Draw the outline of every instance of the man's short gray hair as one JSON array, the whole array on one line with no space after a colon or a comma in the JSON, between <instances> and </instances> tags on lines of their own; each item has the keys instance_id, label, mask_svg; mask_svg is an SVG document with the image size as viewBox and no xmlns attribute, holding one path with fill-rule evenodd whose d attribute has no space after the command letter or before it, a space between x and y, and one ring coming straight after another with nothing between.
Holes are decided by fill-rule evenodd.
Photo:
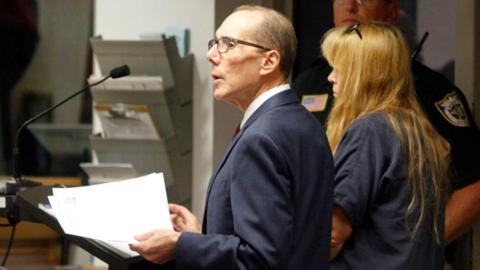
<instances>
[{"instance_id":1,"label":"man's short gray hair","mask_svg":"<svg viewBox=\"0 0 480 270\"><path fill-rule=\"evenodd\" d=\"M258 26L251 34L251 39L252 38L263 46L276 50L280 53L280 70L286 79L289 76L295 60L297 48L297 40L293 26L289 19L279 12L272 9L256 5L243 5L236 8L233 12L242 11L249 11L262 13L262 19Z\"/></svg>"}]
</instances>

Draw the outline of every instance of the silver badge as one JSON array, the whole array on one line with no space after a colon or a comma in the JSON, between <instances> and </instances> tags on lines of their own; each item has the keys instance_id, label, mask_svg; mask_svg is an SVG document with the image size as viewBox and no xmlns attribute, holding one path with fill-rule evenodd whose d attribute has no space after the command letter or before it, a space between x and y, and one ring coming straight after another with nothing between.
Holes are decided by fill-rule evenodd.
<instances>
[{"instance_id":1,"label":"silver badge","mask_svg":"<svg viewBox=\"0 0 480 270\"><path fill-rule=\"evenodd\" d=\"M435 102L436 107L447 121L453 125L460 127L466 127L470 126L470 124L464 107L460 99L454 90L445 96L441 101Z\"/></svg>"}]
</instances>

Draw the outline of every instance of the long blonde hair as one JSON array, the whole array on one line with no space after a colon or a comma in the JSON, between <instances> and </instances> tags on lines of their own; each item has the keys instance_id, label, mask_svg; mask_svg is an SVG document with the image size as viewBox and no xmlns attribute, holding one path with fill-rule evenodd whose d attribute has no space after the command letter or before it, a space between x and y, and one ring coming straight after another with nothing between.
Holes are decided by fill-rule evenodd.
<instances>
[{"instance_id":1,"label":"long blonde hair","mask_svg":"<svg viewBox=\"0 0 480 270\"><path fill-rule=\"evenodd\" d=\"M333 108L327 121L327 135L334 154L345 131L353 121L364 115L379 111L383 112L394 129L408 158L408 184L410 192L410 198L406 215L407 220L410 215L418 210L419 218L413 229L407 226L413 237L419 229L428 214L426 210L433 199L433 214L434 230L437 242L441 243L443 238L437 226L439 215L446 198L448 182L448 163L449 145L447 141L437 133L420 107L415 95L413 79L411 73L411 61L406 43L400 31L395 27L379 22L372 22L354 26L334 28L325 35L321 46L323 55L339 75L338 94L335 100Z\"/></svg>"}]
</instances>

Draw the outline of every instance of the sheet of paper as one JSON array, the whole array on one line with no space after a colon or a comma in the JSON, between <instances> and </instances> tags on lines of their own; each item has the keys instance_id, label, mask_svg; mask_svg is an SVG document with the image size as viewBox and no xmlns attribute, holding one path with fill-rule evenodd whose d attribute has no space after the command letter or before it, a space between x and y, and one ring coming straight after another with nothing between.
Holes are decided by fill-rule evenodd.
<instances>
[{"instance_id":1,"label":"sheet of paper","mask_svg":"<svg viewBox=\"0 0 480 270\"><path fill-rule=\"evenodd\" d=\"M104 241L98 240L99 243L109 248L114 250L118 253L122 255L124 257L131 257L140 255L136 252L131 250L130 249L128 244L132 242L118 241Z\"/></svg>"},{"instance_id":2,"label":"sheet of paper","mask_svg":"<svg viewBox=\"0 0 480 270\"><path fill-rule=\"evenodd\" d=\"M98 115L105 138L115 138L138 139L159 139L159 136L154 125L149 111L147 105L136 105L119 103L117 104L96 104L93 111Z\"/></svg>"},{"instance_id":3,"label":"sheet of paper","mask_svg":"<svg viewBox=\"0 0 480 270\"><path fill-rule=\"evenodd\" d=\"M138 256L139 254L137 252L130 250L129 245L132 241L107 241L97 240L98 243L107 247L108 248L113 250L117 253L126 258L131 257ZM60 209L61 205L56 201L56 197L50 195L48 198L50 202L49 210L54 212L53 207L58 214L52 213L52 215L56 216L61 226L64 230L69 226L65 222L65 217ZM74 228L69 228L70 234L75 235L79 235L73 232ZM63 215L59 219L57 215ZM51 206L55 204L55 207Z\"/></svg>"},{"instance_id":4,"label":"sheet of paper","mask_svg":"<svg viewBox=\"0 0 480 270\"><path fill-rule=\"evenodd\" d=\"M163 174L157 173L128 180L124 180L103 184L71 188L53 188L53 196L49 197L50 203L57 218L65 233L105 241L122 242L126 245L134 240L134 235L147 232L156 229L172 229Z\"/></svg>"}]
</instances>

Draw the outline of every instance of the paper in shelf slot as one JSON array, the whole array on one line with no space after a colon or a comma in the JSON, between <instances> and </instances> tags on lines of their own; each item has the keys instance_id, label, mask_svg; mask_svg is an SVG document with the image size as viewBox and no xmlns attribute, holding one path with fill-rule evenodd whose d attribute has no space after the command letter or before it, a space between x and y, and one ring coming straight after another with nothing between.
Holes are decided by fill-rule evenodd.
<instances>
[{"instance_id":1,"label":"paper in shelf slot","mask_svg":"<svg viewBox=\"0 0 480 270\"><path fill-rule=\"evenodd\" d=\"M137 172L131 163L80 163L80 166L87 175L89 179L89 184L94 184L103 183L133 178L138 176Z\"/></svg>"},{"instance_id":2,"label":"paper in shelf slot","mask_svg":"<svg viewBox=\"0 0 480 270\"><path fill-rule=\"evenodd\" d=\"M126 77L113 80L109 80L99 85L92 87L91 91L93 99L95 103L107 103L111 104L118 103L152 105L154 104L165 105L169 103L165 94L166 90L163 86L163 82L162 78L158 76L152 77L145 77L130 76ZM91 75L87 81L91 84L99 81L103 78L101 76Z\"/></svg>"},{"instance_id":3,"label":"paper in shelf slot","mask_svg":"<svg viewBox=\"0 0 480 270\"><path fill-rule=\"evenodd\" d=\"M90 138L92 147L95 151L98 163L131 163L139 175L142 175L158 171L161 171L165 174L167 187L173 184L174 177L172 173L171 165L167 150L167 147L172 147L172 138L146 139L140 139L104 138L93 136Z\"/></svg>"},{"instance_id":4,"label":"paper in shelf slot","mask_svg":"<svg viewBox=\"0 0 480 270\"><path fill-rule=\"evenodd\" d=\"M102 132L104 138L136 139L159 139L159 136L153 123L148 107L145 105L133 105L121 103L117 103L115 104L95 104L94 109L96 115L99 119Z\"/></svg>"},{"instance_id":5,"label":"paper in shelf slot","mask_svg":"<svg viewBox=\"0 0 480 270\"><path fill-rule=\"evenodd\" d=\"M95 104L114 104L118 103L129 104L139 104L147 106L150 115L154 125L160 137L170 136L174 131L174 124L171 112L171 109L175 102L171 99L172 91L166 91L163 86L161 77L141 77L129 76L117 80L107 81L103 84L92 88L91 92ZM94 110L94 120L95 132L98 132L99 119ZM102 78L94 75L89 78L89 83L94 83ZM144 82L142 78L146 79Z\"/></svg>"}]
</instances>

